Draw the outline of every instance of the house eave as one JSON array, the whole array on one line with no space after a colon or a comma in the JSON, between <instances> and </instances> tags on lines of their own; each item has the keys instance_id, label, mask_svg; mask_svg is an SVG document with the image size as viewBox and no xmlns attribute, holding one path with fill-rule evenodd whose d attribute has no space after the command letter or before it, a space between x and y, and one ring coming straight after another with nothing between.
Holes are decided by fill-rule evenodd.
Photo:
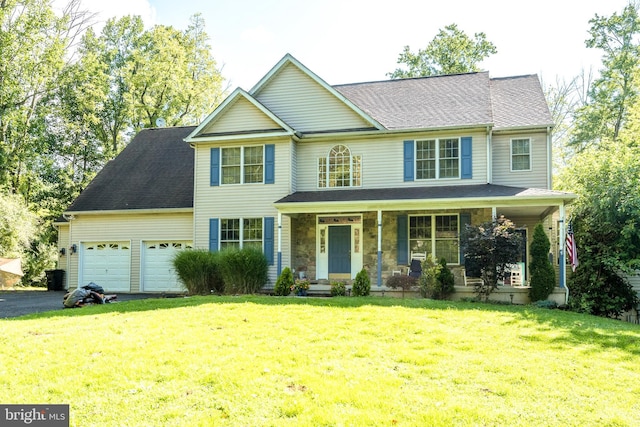
<instances>
[{"instance_id":1,"label":"house eave","mask_svg":"<svg viewBox=\"0 0 640 427\"><path fill-rule=\"evenodd\" d=\"M207 134L194 137L187 138L183 140L193 146L204 143L218 142L223 141L235 141L247 139L263 139L283 137L294 137L295 133L291 131L281 131L275 132L272 131L268 132L258 132L236 133Z\"/></svg>"},{"instance_id":2,"label":"house eave","mask_svg":"<svg viewBox=\"0 0 640 427\"><path fill-rule=\"evenodd\" d=\"M62 214L67 218L67 217L72 220L79 216L115 215L124 215L147 214L163 214L186 213L193 213L193 206L188 208L163 208L141 209L129 209L107 210L96 210L74 211L66 211Z\"/></svg>"},{"instance_id":3,"label":"house eave","mask_svg":"<svg viewBox=\"0 0 640 427\"><path fill-rule=\"evenodd\" d=\"M404 199L382 200L339 201L293 202L273 203L273 205L280 213L286 214L341 212L375 211L379 210L386 211L427 209L432 210L485 208L498 206L503 207L540 207L566 205L576 199L578 195L568 194L563 194L556 196L528 196L524 197L512 196L486 197L451 198L443 199Z\"/></svg>"}]
</instances>

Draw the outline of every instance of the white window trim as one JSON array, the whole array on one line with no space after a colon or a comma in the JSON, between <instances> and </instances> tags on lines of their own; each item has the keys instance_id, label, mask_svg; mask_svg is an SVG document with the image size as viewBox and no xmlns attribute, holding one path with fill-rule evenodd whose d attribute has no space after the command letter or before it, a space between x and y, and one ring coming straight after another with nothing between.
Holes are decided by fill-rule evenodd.
<instances>
[{"instance_id":1,"label":"white window trim","mask_svg":"<svg viewBox=\"0 0 640 427\"><path fill-rule=\"evenodd\" d=\"M233 241L222 240L222 235L223 231L222 226L222 221L229 220L239 220L239 244L238 248L242 249L245 241L244 236L244 219L259 219L261 222L262 229L261 248L264 244L264 222L265 222L263 217L225 217L219 219L220 223L218 233L219 249L222 249L223 243L228 243Z\"/></svg>"},{"instance_id":2,"label":"white window trim","mask_svg":"<svg viewBox=\"0 0 640 427\"><path fill-rule=\"evenodd\" d=\"M415 180L418 181L450 180L457 180L461 179L461 137L454 137L432 138L423 138L414 140L414 160ZM457 139L458 143L458 176L441 178L440 175L440 140L447 140L450 139ZM418 158L417 154L418 150L418 142L423 141L431 141L432 139L436 144L435 151L436 155L435 162L435 168L436 176L433 178L418 178Z\"/></svg>"},{"instance_id":3,"label":"white window trim","mask_svg":"<svg viewBox=\"0 0 640 427\"><path fill-rule=\"evenodd\" d=\"M532 144L532 138L528 137L521 137L517 138L510 138L510 150L509 154L510 164L510 172L518 173L519 172L530 172L533 168ZM514 154L513 151L513 143L517 140L529 140L529 154L528 152L529 159L529 169L520 169L514 170L513 165Z\"/></svg>"},{"instance_id":4,"label":"white window trim","mask_svg":"<svg viewBox=\"0 0 640 427\"><path fill-rule=\"evenodd\" d=\"M436 246L436 222L435 218L439 216L456 216L458 228L457 233L457 239L456 239L459 249L461 244L460 229L460 213L435 213L433 214L410 214L407 223L407 235L408 253L411 254L411 236L410 232L411 228L411 218L416 217L424 217L431 216L431 230L432 234L431 241L431 250L427 252L427 256L435 254ZM460 252L458 249L456 262L447 262L447 265L460 265ZM440 257L436 255L437 261L438 261ZM447 240L453 240L452 238Z\"/></svg>"},{"instance_id":5,"label":"white window trim","mask_svg":"<svg viewBox=\"0 0 640 427\"><path fill-rule=\"evenodd\" d=\"M337 143L330 147L326 155L318 158L324 162L325 176L324 181L326 182L324 187L320 186L320 162L316 162L316 185L318 189L330 189L334 190L354 188L361 188L363 179L363 155L354 155L350 147L344 144ZM345 147L349 150L349 165L350 169L349 174L349 186L337 186L331 187L329 184L331 180L329 168L331 153L335 147L341 145ZM354 185L354 158L360 157L360 181L359 185Z\"/></svg>"},{"instance_id":6,"label":"white window trim","mask_svg":"<svg viewBox=\"0 0 640 427\"><path fill-rule=\"evenodd\" d=\"M220 186L247 185L264 184L265 180L265 158L266 154L265 150L265 145L246 145L241 146L236 146L220 147ZM262 180L258 182L245 183L244 181L245 173L244 175L245 165L245 148L253 148L256 147L262 147ZM240 148L240 183L224 183L224 175L223 154L223 150L228 149L232 149L235 148Z\"/></svg>"}]
</instances>

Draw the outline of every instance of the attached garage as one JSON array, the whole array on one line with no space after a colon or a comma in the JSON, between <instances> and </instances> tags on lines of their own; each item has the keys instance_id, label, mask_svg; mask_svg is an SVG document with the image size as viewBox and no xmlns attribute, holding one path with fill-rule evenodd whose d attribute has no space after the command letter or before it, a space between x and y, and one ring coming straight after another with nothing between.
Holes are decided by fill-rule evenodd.
<instances>
[{"instance_id":1,"label":"attached garage","mask_svg":"<svg viewBox=\"0 0 640 427\"><path fill-rule=\"evenodd\" d=\"M81 243L80 261L81 265L79 282L80 286L93 282L103 287L107 293L118 292L130 292L131 245L128 241L111 241L109 242L101 242Z\"/></svg>"},{"instance_id":2,"label":"attached garage","mask_svg":"<svg viewBox=\"0 0 640 427\"><path fill-rule=\"evenodd\" d=\"M148 241L142 243L142 292L183 292L184 289L175 272L172 261L176 253L185 249L190 249L194 246L191 241Z\"/></svg>"}]
</instances>

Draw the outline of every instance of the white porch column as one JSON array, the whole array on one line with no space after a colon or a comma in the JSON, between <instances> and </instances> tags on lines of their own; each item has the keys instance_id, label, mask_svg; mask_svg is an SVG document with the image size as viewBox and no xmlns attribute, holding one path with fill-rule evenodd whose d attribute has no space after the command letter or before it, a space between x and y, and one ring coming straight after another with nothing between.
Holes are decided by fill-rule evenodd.
<instances>
[{"instance_id":1,"label":"white porch column","mask_svg":"<svg viewBox=\"0 0 640 427\"><path fill-rule=\"evenodd\" d=\"M560 216L559 223L559 271L560 287L565 289L565 304L568 304L569 295L569 291L566 282L566 261L565 263L566 244L565 207L563 202L559 207L559 212Z\"/></svg>"},{"instance_id":2,"label":"white porch column","mask_svg":"<svg viewBox=\"0 0 640 427\"><path fill-rule=\"evenodd\" d=\"M377 286L380 287L382 286L382 211L378 209L377 214L378 239L377 250Z\"/></svg>"},{"instance_id":3,"label":"white porch column","mask_svg":"<svg viewBox=\"0 0 640 427\"><path fill-rule=\"evenodd\" d=\"M282 213L278 212L278 225L277 248L277 275L279 276L282 271Z\"/></svg>"}]
</instances>

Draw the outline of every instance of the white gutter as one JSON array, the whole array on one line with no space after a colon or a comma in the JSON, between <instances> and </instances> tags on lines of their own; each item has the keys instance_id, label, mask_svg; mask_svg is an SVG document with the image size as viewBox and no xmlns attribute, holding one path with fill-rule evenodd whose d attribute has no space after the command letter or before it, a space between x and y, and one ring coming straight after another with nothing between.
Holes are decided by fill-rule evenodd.
<instances>
[{"instance_id":1,"label":"white gutter","mask_svg":"<svg viewBox=\"0 0 640 427\"><path fill-rule=\"evenodd\" d=\"M70 211L64 212L63 216L65 215L69 215L73 216L78 215L99 215L122 214L156 214L160 213L164 214L171 213L191 213L195 210L192 208L155 208L151 209L131 209L109 210L83 211Z\"/></svg>"}]
</instances>

